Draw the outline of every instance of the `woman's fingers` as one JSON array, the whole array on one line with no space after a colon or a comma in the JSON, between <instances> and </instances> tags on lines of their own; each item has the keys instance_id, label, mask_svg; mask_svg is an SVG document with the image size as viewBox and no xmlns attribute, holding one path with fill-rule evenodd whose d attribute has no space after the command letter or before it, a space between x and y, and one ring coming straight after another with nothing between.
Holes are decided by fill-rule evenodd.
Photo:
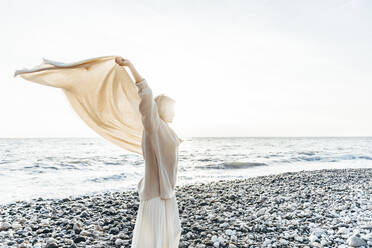
<instances>
[{"instance_id":1,"label":"woman's fingers","mask_svg":"<svg viewBox=\"0 0 372 248\"><path fill-rule=\"evenodd\" d=\"M128 66L130 64L129 60L125 59L121 57L116 57L115 60L116 63L121 66Z\"/></svg>"},{"instance_id":2,"label":"woman's fingers","mask_svg":"<svg viewBox=\"0 0 372 248\"><path fill-rule=\"evenodd\" d=\"M115 61L119 66L121 62L121 57L117 57L116 56Z\"/></svg>"}]
</instances>

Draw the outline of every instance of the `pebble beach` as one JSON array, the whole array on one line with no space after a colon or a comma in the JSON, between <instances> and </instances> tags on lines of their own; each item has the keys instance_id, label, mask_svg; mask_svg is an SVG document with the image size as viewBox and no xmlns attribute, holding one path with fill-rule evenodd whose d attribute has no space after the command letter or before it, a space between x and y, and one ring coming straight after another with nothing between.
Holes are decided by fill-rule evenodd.
<instances>
[{"instance_id":1,"label":"pebble beach","mask_svg":"<svg viewBox=\"0 0 372 248\"><path fill-rule=\"evenodd\" d=\"M191 184L176 188L176 194L182 226L182 233L179 247L357 247L372 247L372 168L361 168L359 169L327 169L311 171L289 172L273 175L231 180L220 180L215 182ZM58 247L130 247L132 235L139 203L137 191L126 191L124 192L109 192L56 199L39 198L28 201L18 201L0 206L0 248L15 247L53 248Z\"/></svg>"}]
</instances>

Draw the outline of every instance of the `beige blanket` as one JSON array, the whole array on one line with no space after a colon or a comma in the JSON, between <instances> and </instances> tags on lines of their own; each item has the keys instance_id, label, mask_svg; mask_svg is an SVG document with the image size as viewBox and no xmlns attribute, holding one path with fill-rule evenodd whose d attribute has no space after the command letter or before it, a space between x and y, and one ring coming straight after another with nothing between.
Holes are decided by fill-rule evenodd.
<instances>
[{"instance_id":1,"label":"beige blanket","mask_svg":"<svg viewBox=\"0 0 372 248\"><path fill-rule=\"evenodd\" d=\"M71 63L64 63L43 59L42 63L30 69L17 70L13 76L19 75L25 79L37 83L62 89L66 96L72 107L86 124L101 136L119 146L129 151L142 154L141 142L143 127L139 110L140 99L133 81L124 67L120 66L115 63L115 56L104 56Z\"/></svg>"}]
</instances>

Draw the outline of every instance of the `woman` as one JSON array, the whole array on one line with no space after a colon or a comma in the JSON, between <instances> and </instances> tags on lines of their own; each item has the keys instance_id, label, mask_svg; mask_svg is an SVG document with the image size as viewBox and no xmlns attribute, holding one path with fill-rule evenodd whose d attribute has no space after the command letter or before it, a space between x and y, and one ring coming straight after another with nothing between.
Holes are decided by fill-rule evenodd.
<instances>
[{"instance_id":1,"label":"woman","mask_svg":"<svg viewBox=\"0 0 372 248\"><path fill-rule=\"evenodd\" d=\"M132 74L141 100L139 106L139 110L141 114L143 127L142 144L142 149L145 162L145 174L139 182L137 188L140 200L140 202L132 239L132 248L173 248L178 247L182 229L179 216L177 201L175 194L175 188L178 164L178 146L182 141L167 124L173 121L175 110L175 101L171 98L162 94L153 99L152 91L145 79L141 77L130 61L118 56L115 60L118 65L128 67Z\"/></svg>"}]
</instances>

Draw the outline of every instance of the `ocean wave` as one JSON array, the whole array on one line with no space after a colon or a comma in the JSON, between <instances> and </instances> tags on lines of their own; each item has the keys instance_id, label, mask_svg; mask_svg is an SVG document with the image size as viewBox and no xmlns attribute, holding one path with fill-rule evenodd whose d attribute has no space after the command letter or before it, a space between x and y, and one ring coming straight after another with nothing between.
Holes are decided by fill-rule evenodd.
<instances>
[{"instance_id":1,"label":"ocean wave","mask_svg":"<svg viewBox=\"0 0 372 248\"><path fill-rule=\"evenodd\" d=\"M80 159L82 160L80 160L62 161L58 163L60 169L68 169L66 170L76 169L78 170L86 168L92 168L94 167L94 163L91 161Z\"/></svg>"},{"instance_id":2,"label":"ocean wave","mask_svg":"<svg viewBox=\"0 0 372 248\"><path fill-rule=\"evenodd\" d=\"M2 160L1 162L0 160L0 164L7 164L13 162L13 160ZM15 160L14 159L14 161L15 161Z\"/></svg>"},{"instance_id":3,"label":"ocean wave","mask_svg":"<svg viewBox=\"0 0 372 248\"><path fill-rule=\"evenodd\" d=\"M372 157L366 156L359 156L360 159L372 160Z\"/></svg>"},{"instance_id":4,"label":"ocean wave","mask_svg":"<svg viewBox=\"0 0 372 248\"><path fill-rule=\"evenodd\" d=\"M355 155L349 154L351 155L345 155L341 156L341 159L339 160L354 160L361 159L372 160L372 157L364 155Z\"/></svg>"},{"instance_id":5,"label":"ocean wave","mask_svg":"<svg viewBox=\"0 0 372 248\"><path fill-rule=\"evenodd\" d=\"M71 170L80 169L75 166L76 165L68 164L62 162L59 164L58 165L54 164L45 164L37 162L34 163L30 165L26 165L18 169L19 170L27 170L29 174L30 172L35 173L43 173L52 170Z\"/></svg>"},{"instance_id":6,"label":"ocean wave","mask_svg":"<svg viewBox=\"0 0 372 248\"><path fill-rule=\"evenodd\" d=\"M111 176L98 177L85 180L87 181L99 183L101 183L109 181L120 181L126 178L128 176L124 174L126 173L120 173L122 174L110 175Z\"/></svg>"},{"instance_id":7,"label":"ocean wave","mask_svg":"<svg viewBox=\"0 0 372 248\"><path fill-rule=\"evenodd\" d=\"M266 163L250 162L241 162L238 161L234 162L225 162L217 164L209 164L201 166L195 166L195 168L210 169L239 169L255 167L262 166L267 166L267 164Z\"/></svg>"},{"instance_id":8,"label":"ocean wave","mask_svg":"<svg viewBox=\"0 0 372 248\"><path fill-rule=\"evenodd\" d=\"M298 154L311 156L315 155L315 152L299 152Z\"/></svg>"},{"instance_id":9,"label":"ocean wave","mask_svg":"<svg viewBox=\"0 0 372 248\"><path fill-rule=\"evenodd\" d=\"M197 161L202 162L209 162L213 160L209 158L199 158L201 159L197 159Z\"/></svg>"},{"instance_id":10,"label":"ocean wave","mask_svg":"<svg viewBox=\"0 0 372 248\"><path fill-rule=\"evenodd\" d=\"M121 161L115 161L117 162L111 161L107 161L103 163L106 165L122 165L125 164Z\"/></svg>"},{"instance_id":11,"label":"ocean wave","mask_svg":"<svg viewBox=\"0 0 372 248\"><path fill-rule=\"evenodd\" d=\"M327 155L321 156L310 156L312 155L304 156L293 156L287 159L280 160L274 161L273 162L287 163L298 162L311 162L315 161L320 162L338 162L346 160L372 160L372 156L363 155L343 154L345 155L333 156L325 156ZM297 153L300 154L302 153Z\"/></svg>"},{"instance_id":12,"label":"ocean wave","mask_svg":"<svg viewBox=\"0 0 372 248\"><path fill-rule=\"evenodd\" d=\"M59 170L59 168L58 167L46 164L44 164L36 162L36 163L33 164L28 166L25 166L21 169L29 169L33 170L33 169L37 168L45 170L50 169L55 170Z\"/></svg>"}]
</instances>

